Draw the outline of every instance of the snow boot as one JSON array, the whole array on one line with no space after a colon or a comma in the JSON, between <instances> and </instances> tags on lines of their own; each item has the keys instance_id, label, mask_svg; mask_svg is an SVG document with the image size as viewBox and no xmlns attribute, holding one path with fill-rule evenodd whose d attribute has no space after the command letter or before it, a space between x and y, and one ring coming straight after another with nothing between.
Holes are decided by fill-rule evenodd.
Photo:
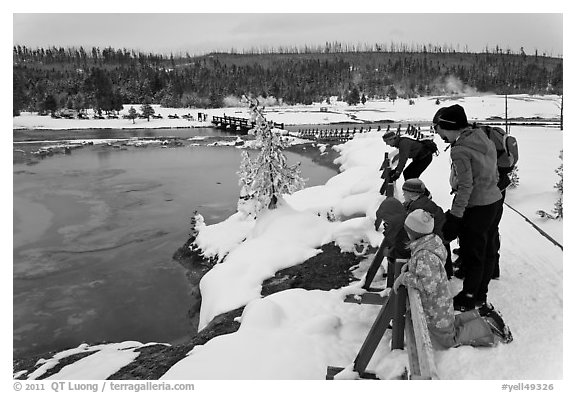
<instances>
[{"instance_id":1,"label":"snow boot","mask_svg":"<svg viewBox=\"0 0 576 393\"><path fill-rule=\"evenodd\" d=\"M482 309L487 307L490 308L490 307L493 308L493 307L489 302L488 304L485 297L484 299L480 299L475 301L475 309L476 307L479 311Z\"/></svg>"},{"instance_id":2,"label":"snow boot","mask_svg":"<svg viewBox=\"0 0 576 393\"><path fill-rule=\"evenodd\" d=\"M474 295L461 292L454 297L453 302L454 310L458 311L463 312L470 310L475 309L475 302Z\"/></svg>"},{"instance_id":3,"label":"snow boot","mask_svg":"<svg viewBox=\"0 0 576 393\"><path fill-rule=\"evenodd\" d=\"M492 304L485 301L481 302L477 300L476 305L478 309L479 314L483 317L488 315L491 312L495 310L493 305Z\"/></svg>"}]
</instances>

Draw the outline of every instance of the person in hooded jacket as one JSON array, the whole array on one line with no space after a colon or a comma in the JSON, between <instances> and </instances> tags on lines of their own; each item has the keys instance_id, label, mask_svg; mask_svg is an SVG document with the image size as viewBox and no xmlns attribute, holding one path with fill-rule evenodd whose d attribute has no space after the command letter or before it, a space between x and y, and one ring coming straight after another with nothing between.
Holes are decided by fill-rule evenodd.
<instances>
[{"instance_id":1,"label":"person in hooded jacket","mask_svg":"<svg viewBox=\"0 0 576 393\"><path fill-rule=\"evenodd\" d=\"M486 303L489 283L492 278L494 267L498 252L498 231L500 202L502 195L497 186L498 178L495 147L482 130L469 126L464 108L456 104L449 107L441 108L434 117L434 128L444 141L451 146L450 154L451 162L450 184L454 195L451 207L446 213L446 221L443 227L444 240L451 241L459 237L460 249L460 256L465 262L466 266L462 291L454 297L454 307L461 311L469 310Z\"/></svg>"},{"instance_id":2,"label":"person in hooded jacket","mask_svg":"<svg viewBox=\"0 0 576 393\"><path fill-rule=\"evenodd\" d=\"M480 309L475 309L455 315L449 283L443 266L446 258L447 252L440 237L432 232L434 227L434 219L429 213L421 209L417 209L410 213L406 218L404 226L410 240L409 245L411 256L408 262L402 267L402 273L396 278L392 290L397 291L400 285L416 289L419 292L431 340L435 349L445 349L461 345L484 346L491 346L500 341L507 343L512 342L512 335L498 312L489 306L484 306Z\"/></svg>"},{"instance_id":3,"label":"person in hooded jacket","mask_svg":"<svg viewBox=\"0 0 576 393\"><path fill-rule=\"evenodd\" d=\"M442 230L445 220L444 212L432 199L431 193L426 187L423 181L417 178L405 180L402 186L404 200L403 204L408 214L417 209L422 209L431 214L434 218L434 227L433 232L442 238Z\"/></svg>"},{"instance_id":4,"label":"person in hooded jacket","mask_svg":"<svg viewBox=\"0 0 576 393\"><path fill-rule=\"evenodd\" d=\"M384 238L378 252L382 252L388 261L387 268L387 286L391 287L393 283L393 274L389 274L394 272L394 265L397 259L406 259L410 257L410 253L407 247L408 240L408 236L404 228L404 223L407 213L402 203L397 199L393 197L389 197L384 200L376 211L375 229L379 230L381 223L385 227L383 232Z\"/></svg>"},{"instance_id":5,"label":"person in hooded jacket","mask_svg":"<svg viewBox=\"0 0 576 393\"><path fill-rule=\"evenodd\" d=\"M452 262L449 247L449 243L444 241L442 228L445 222L445 213L432 199L431 193L426 187L423 181L417 178L407 180L403 183L402 188L404 199L403 204L408 214L417 209L422 209L431 214L434 218L434 227L433 232L443 240L447 249L447 256L445 266L446 272L449 279L453 276Z\"/></svg>"}]
</instances>

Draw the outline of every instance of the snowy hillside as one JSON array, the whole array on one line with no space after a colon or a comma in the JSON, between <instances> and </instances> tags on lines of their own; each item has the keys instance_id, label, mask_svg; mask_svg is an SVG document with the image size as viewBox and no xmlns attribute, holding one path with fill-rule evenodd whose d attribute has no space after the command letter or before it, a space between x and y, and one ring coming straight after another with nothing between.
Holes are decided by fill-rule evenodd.
<instances>
[{"instance_id":1,"label":"snowy hillside","mask_svg":"<svg viewBox=\"0 0 576 393\"><path fill-rule=\"evenodd\" d=\"M201 281L202 301L200 329L218 314L246 305L238 332L217 337L201 346L197 346L161 378L168 380L238 379L243 380L324 380L327 365L345 367L352 363L379 310L378 306L349 304L342 301L347 294L361 292L358 281L345 288L329 291L293 289L260 298L261 283L280 269L301 263L319 252L319 246L334 242L347 252L362 242L378 246L383 237L373 226L375 210L383 198L378 192L382 183L379 170L385 152L394 152L381 141L381 132L358 134L352 141L332 147L338 151L341 172L322 186L308 188L286 197L287 204L262 216L255 224L246 222L238 212L222 223L202 227L196 243L209 255L221 257L222 261L206 274ZM465 346L434 353L440 379L523 380L563 379L563 252L514 211L505 205L500 231L502 237L501 260L501 279L491 282L488 298L503 314L514 335L514 341L507 345L479 349ZM535 212L540 209L551 211L559 195L554 186L559 179L554 171L561 163L558 156L563 147L563 134L558 128L514 126L511 133L518 138L520 149L519 173L520 185L508 191L507 201L562 245L563 239L562 220L543 220ZM398 101L388 109L366 107L356 111L357 117L371 120L387 118L402 121L429 121L438 108L431 99L422 98L413 105ZM444 209L449 208L452 198L449 194L449 152L444 151L445 144L436 136L440 153L421 177L432 193L434 200ZM407 351L390 351L388 331L368 367L382 378L397 377L407 366ZM115 352L127 363L133 358L116 347L107 351L109 361L88 367L78 362L63 368L53 379L80 379L103 378L121 367L110 360ZM558 101L551 97L521 96L509 105L512 116L558 118ZM466 97L456 101L466 108L470 121L503 115L502 96ZM310 112L293 109L269 114L269 120L306 124ZM454 295L461 289L462 280L451 279ZM355 274L361 277L370 262L370 258L363 262ZM26 127L21 118L14 120L14 128ZM326 212L336 215L337 221L327 220ZM94 368L106 369L104 373L95 373ZM397 192L402 184L401 180L396 183ZM328 119L331 113L321 113ZM341 108L346 113L353 109Z\"/></svg>"}]
</instances>

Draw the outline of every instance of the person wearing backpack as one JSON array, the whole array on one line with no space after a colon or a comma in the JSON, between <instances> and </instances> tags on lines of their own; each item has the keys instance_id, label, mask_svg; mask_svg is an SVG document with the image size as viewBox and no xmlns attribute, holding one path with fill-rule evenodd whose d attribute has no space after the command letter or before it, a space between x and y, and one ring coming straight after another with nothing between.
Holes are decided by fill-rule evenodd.
<instances>
[{"instance_id":1,"label":"person wearing backpack","mask_svg":"<svg viewBox=\"0 0 576 393\"><path fill-rule=\"evenodd\" d=\"M433 232L434 224L434 218L427 212L421 209L416 209L407 216L404 222L404 226L410 240L408 246L411 251L410 259L402 268L401 273L394 282L393 289L396 293L401 285L415 289L419 292L422 303L422 307L433 347L442 350L462 345L481 346L493 346L500 342L509 343L514 339L501 314L491 305L485 305L480 308L456 314L452 302L450 285L443 267L447 253L440 237Z\"/></svg>"},{"instance_id":2,"label":"person wearing backpack","mask_svg":"<svg viewBox=\"0 0 576 393\"><path fill-rule=\"evenodd\" d=\"M475 122L472 127L482 130L486 135L494 144L497 154L497 166L499 177L497 185L502 194L502 198L500 202L497 218L499 223L503 213L503 206L505 201L506 189L511 183L509 175L513 170L519 158L518 149L518 144L516 138L505 132L502 128L483 125L478 126ZM499 251L501 246L499 230L495 239L496 259L492 279L500 279L500 270L499 263L500 255ZM465 275L464 270L466 265L462 259L458 259L459 268L455 275L459 278L463 278Z\"/></svg>"},{"instance_id":3,"label":"person wearing backpack","mask_svg":"<svg viewBox=\"0 0 576 393\"><path fill-rule=\"evenodd\" d=\"M418 178L430 164L433 158L433 154L437 152L437 146L433 141L425 140L418 140L407 137L402 137L392 130L383 135L383 140L387 145L398 149L398 162L395 168L390 171L389 177L390 181L395 181L403 174L405 180L412 178ZM408 158L413 160L404 170Z\"/></svg>"},{"instance_id":4,"label":"person wearing backpack","mask_svg":"<svg viewBox=\"0 0 576 393\"><path fill-rule=\"evenodd\" d=\"M497 152L497 166L499 177L497 185L501 192L502 196L498 214L498 222L501 218L503 213L503 207L506 194L506 190L511 183L509 175L513 170L519 160L518 145L516 138L507 133L502 128L487 126L477 126L475 123L474 126L480 128L494 144ZM496 242L497 255L493 273L492 279L500 279L499 257L500 243L500 235L498 231Z\"/></svg>"},{"instance_id":5,"label":"person wearing backpack","mask_svg":"<svg viewBox=\"0 0 576 393\"><path fill-rule=\"evenodd\" d=\"M456 104L438 110L433 120L434 128L444 141L450 144L451 171L450 182L454 196L451 207L445 214L446 218L443 228L444 240L453 241L458 237L460 241L460 256L466 265L463 288L454 298L454 309L461 311L468 311L487 302L488 286L492 277L497 252L498 216L502 195L497 185L498 180L496 148L484 132L468 124L466 113L460 105Z\"/></svg>"}]
</instances>

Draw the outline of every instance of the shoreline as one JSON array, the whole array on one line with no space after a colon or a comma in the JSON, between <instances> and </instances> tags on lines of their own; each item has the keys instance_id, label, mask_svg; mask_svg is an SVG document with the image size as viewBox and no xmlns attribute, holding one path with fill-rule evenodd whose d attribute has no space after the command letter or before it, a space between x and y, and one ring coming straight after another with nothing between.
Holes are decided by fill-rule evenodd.
<instances>
[{"instance_id":1,"label":"shoreline","mask_svg":"<svg viewBox=\"0 0 576 393\"><path fill-rule=\"evenodd\" d=\"M199 128L218 128L211 123L205 125L177 126L156 125L151 127L141 127L135 126L127 127L123 126L113 127L50 127L46 126L30 127L13 127L12 131L17 132L66 131L70 132L95 131L111 131L116 130L127 131L150 130L191 130ZM351 127L366 126L395 126L399 124L410 124L416 126L428 125L432 122L428 120L417 120L413 121L403 120L381 119L383 120L360 120L355 122L347 121L337 121L322 123L304 123L284 124L284 129L290 132L290 128L294 128L298 129L310 127L321 129L326 128L340 128L347 125ZM528 118L520 117L508 118L508 125L515 126L559 126L561 120L558 118L546 118L534 117ZM484 123L497 126L506 124L506 120L499 117L491 117L484 119L475 119L475 122ZM244 136L244 134L223 130L224 132L228 132L235 136Z\"/></svg>"},{"instance_id":2,"label":"shoreline","mask_svg":"<svg viewBox=\"0 0 576 393\"><path fill-rule=\"evenodd\" d=\"M331 147L341 143L329 143L323 144L310 141L310 143L305 143L289 146L286 150L301 155L310 159L316 164L322 166L332 169L337 172L336 174L340 173L340 166L334 163L334 160L340 155ZM318 148L318 144L326 145L326 149L323 154Z\"/></svg>"},{"instance_id":3,"label":"shoreline","mask_svg":"<svg viewBox=\"0 0 576 393\"><path fill-rule=\"evenodd\" d=\"M441 106L456 103L464 105L469 113L469 121L493 124L503 124L507 120L508 124L529 125L541 125L547 123L559 124L561 120L560 101L558 95L541 95L519 94L509 95L510 105L505 107L505 97L499 94L478 95L423 96L415 98L391 101L383 99L370 99L365 104L351 105L341 101L316 103L309 105L274 106L265 108L264 114L267 120L283 125L287 130L311 127L342 127L347 125L360 127L375 124L429 125L434 114ZM136 119L135 123L121 116L128 114L129 107L138 107L140 104L128 103L118 113L119 119L95 119L91 117L94 113L92 109L87 110L88 119L68 118L54 118L40 115L36 112L22 111L19 116L13 116L13 132L31 130L100 130L171 129L175 130L213 127L213 118L226 116L250 119L249 109L245 106L218 108L176 108L162 107L158 104L151 105L160 118Z\"/></svg>"}]
</instances>

